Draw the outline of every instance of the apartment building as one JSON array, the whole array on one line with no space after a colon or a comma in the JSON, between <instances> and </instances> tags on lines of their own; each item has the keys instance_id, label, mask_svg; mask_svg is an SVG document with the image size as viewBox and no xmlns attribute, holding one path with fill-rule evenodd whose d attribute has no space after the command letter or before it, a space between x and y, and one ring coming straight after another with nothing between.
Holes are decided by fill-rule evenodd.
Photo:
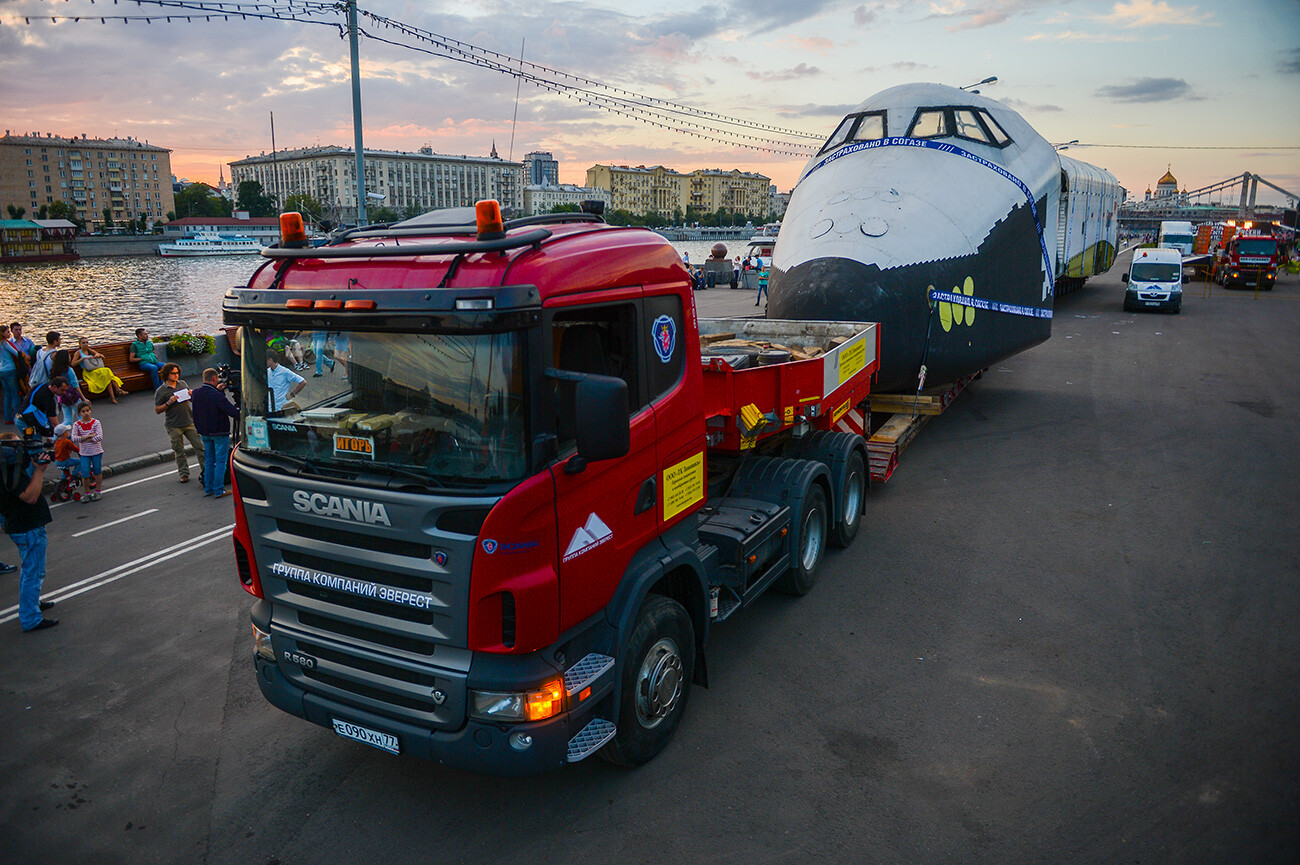
<instances>
[{"instance_id":1,"label":"apartment building","mask_svg":"<svg viewBox=\"0 0 1300 865\"><path fill-rule=\"evenodd\" d=\"M657 213L670 219L680 209L683 213L689 193L689 176L662 166L638 166L634 167L596 164L587 170L586 186L606 190L610 196L610 209L625 210L635 214Z\"/></svg>"},{"instance_id":2,"label":"apartment building","mask_svg":"<svg viewBox=\"0 0 1300 865\"><path fill-rule=\"evenodd\" d=\"M556 185L546 183L526 186L523 192L523 202L524 214L528 216L552 211L557 205L565 204L579 206L583 201L596 200L604 202L607 209L611 207L611 197L609 192L603 189L564 184Z\"/></svg>"},{"instance_id":3,"label":"apartment building","mask_svg":"<svg viewBox=\"0 0 1300 865\"><path fill-rule=\"evenodd\" d=\"M689 207L697 213L712 213L721 208L733 212L764 215L769 212L770 179L760 174L735 170L699 169L686 174L661 166L621 166L596 164L587 170L587 186L609 191L612 209L623 209L635 214L657 213L670 218L679 212L684 215Z\"/></svg>"},{"instance_id":4,"label":"apartment building","mask_svg":"<svg viewBox=\"0 0 1300 865\"><path fill-rule=\"evenodd\" d=\"M383 206L400 213L413 206L419 213L447 207L469 206L482 199L495 198L506 208L522 209L523 163L501 160L494 146L489 157L453 156L436 154L427 146L416 152L365 150L363 159L368 212ZM265 193L282 202L293 194L307 194L322 204L325 210L323 217L343 224L357 221L356 161L354 149L332 146L284 150L247 157L231 163L231 184L236 190L242 181L257 180Z\"/></svg>"},{"instance_id":5,"label":"apartment building","mask_svg":"<svg viewBox=\"0 0 1300 865\"><path fill-rule=\"evenodd\" d=\"M728 211L746 214L767 214L770 206L769 197L770 178L760 174L736 170L726 171L719 169L698 169L689 174L689 197L687 203L698 213L711 213L723 208Z\"/></svg>"},{"instance_id":6,"label":"apartment building","mask_svg":"<svg viewBox=\"0 0 1300 865\"><path fill-rule=\"evenodd\" d=\"M147 221L161 221L174 209L169 149L131 138L98 139L83 136L68 138L47 133L14 134L8 129L0 140L0 212L6 212L9 205L24 209L26 217L34 217L41 207L60 201L68 203L91 231L103 225L106 207L114 223L145 217Z\"/></svg>"}]
</instances>

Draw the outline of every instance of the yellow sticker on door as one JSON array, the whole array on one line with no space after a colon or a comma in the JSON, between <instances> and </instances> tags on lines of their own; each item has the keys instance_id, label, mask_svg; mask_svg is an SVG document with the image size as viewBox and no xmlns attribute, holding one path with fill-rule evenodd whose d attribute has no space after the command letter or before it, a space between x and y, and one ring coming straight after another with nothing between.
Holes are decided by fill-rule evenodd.
<instances>
[{"instance_id":1,"label":"yellow sticker on door","mask_svg":"<svg viewBox=\"0 0 1300 865\"><path fill-rule=\"evenodd\" d=\"M704 500L704 454L701 452L663 470L663 519L667 521Z\"/></svg>"}]
</instances>

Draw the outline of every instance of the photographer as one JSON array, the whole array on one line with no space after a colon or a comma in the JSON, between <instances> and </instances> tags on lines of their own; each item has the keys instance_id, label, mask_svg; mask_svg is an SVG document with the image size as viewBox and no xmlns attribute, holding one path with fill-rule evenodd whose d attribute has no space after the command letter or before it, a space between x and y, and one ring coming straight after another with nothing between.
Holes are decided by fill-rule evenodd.
<instances>
[{"instance_id":1,"label":"photographer","mask_svg":"<svg viewBox=\"0 0 1300 865\"><path fill-rule=\"evenodd\" d=\"M208 368L203 371L203 385L193 392L193 413L195 425L203 444L203 471L204 495L219 499L225 496L224 481L230 450L230 418L238 418L240 412L226 397L216 369Z\"/></svg>"},{"instance_id":2,"label":"photographer","mask_svg":"<svg viewBox=\"0 0 1300 865\"><path fill-rule=\"evenodd\" d=\"M44 578L47 540L45 526L52 521L49 508L42 494L44 475L51 456L47 451L31 455L26 443L12 433L4 433L0 438L0 514L5 530L18 549L22 561L19 589L19 621L23 632L46 629L58 625L58 620L43 616L43 611L53 606L53 602L40 601L40 594Z\"/></svg>"}]
</instances>

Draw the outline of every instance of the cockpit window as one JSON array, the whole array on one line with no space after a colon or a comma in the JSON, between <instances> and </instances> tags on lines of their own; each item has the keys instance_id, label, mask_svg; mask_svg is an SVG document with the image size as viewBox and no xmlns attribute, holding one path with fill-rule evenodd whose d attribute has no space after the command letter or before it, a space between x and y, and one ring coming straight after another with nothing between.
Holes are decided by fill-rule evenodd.
<instances>
[{"instance_id":1,"label":"cockpit window","mask_svg":"<svg viewBox=\"0 0 1300 865\"><path fill-rule=\"evenodd\" d=\"M886 137L886 124L885 111L849 115L840 123L822 148L818 153L825 153L835 149L851 141L874 140Z\"/></svg>"},{"instance_id":2,"label":"cockpit window","mask_svg":"<svg viewBox=\"0 0 1300 865\"><path fill-rule=\"evenodd\" d=\"M1011 143L1011 139L986 110L971 107L950 106L918 109L908 134L912 138L938 138L953 137L1001 148Z\"/></svg>"},{"instance_id":3,"label":"cockpit window","mask_svg":"<svg viewBox=\"0 0 1300 865\"><path fill-rule=\"evenodd\" d=\"M911 131L909 133L909 137L926 138L946 137L950 134L947 121L946 112L942 110L924 110L918 112L913 122Z\"/></svg>"}]
</instances>

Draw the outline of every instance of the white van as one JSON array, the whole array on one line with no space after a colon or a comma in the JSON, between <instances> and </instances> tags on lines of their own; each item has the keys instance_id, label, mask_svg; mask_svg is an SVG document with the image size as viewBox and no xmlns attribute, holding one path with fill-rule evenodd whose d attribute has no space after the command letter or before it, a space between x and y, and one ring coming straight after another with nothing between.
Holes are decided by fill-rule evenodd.
<instances>
[{"instance_id":1,"label":"white van","mask_svg":"<svg viewBox=\"0 0 1300 865\"><path fill-rule=\"evenodd\" d=\"M1178 314L1181 308L1182 288L1185 278L1182 273L1182 256L1179 250L1168 248L1142 248L1134 250L1130 271L1122 275L1122 281L1127 284L1124 306L1124 311L1138 311L1146 309L1168 310Z\"/></svg>"}]
</instances>

